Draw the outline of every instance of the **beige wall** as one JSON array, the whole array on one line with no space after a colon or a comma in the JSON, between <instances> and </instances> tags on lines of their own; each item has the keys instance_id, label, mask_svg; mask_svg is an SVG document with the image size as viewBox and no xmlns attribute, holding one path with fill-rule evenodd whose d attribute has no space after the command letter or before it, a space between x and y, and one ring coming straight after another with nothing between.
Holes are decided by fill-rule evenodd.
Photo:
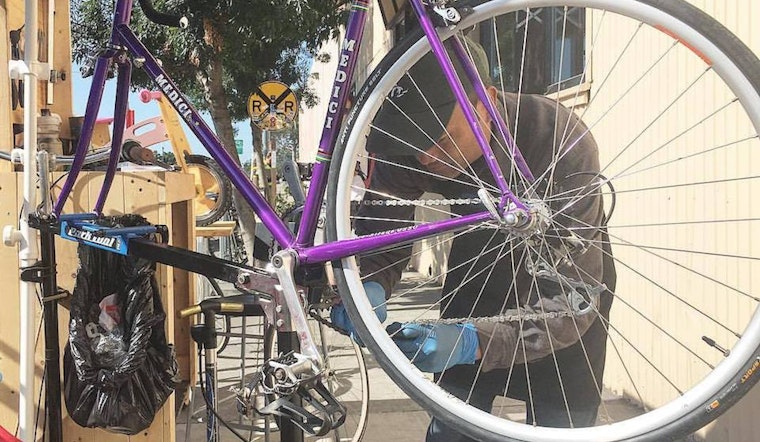
<instances>
[{"instance_id":1,"label":"beige wall","mask_svg":"<svg viewBox=\"0 0 760 442\"><path fill-rule=\"evenodd\" d=\"M615 330L611 332L612 344L609 348L605 384L615 392L633 398L640 398L649 406L657 406L672 399L677 393L665 376L680 388L691 385L707 373L707 366L662 333L653 331L648 319L666 325L670 333L712 364L720 362L722 354L702 343L701 336L708 336L730 347L736 339L720 325L740 331L757 304L714 282L683 269L658 265L659 259L644 251L631 247L613 246L613 253L620 262L644 262L638 273L618 264L617 298L611 317ZM583 116L600 145L602 165L611 164L605 174L612 177L644 149L675 137L694 123L693 116L709 112L734 97L707 74L698 86L706 83L712 92L700 101L690 101L688 95L639 138L637 133L671 103L676 95L706 67L703 61L681 45L675 47L657 69L619 103L614 103L640 74L668 49L674 41L653 29L642 29L628 51L632 55L617 61L622 36L633 35L635 29L631 24L598 15L590 17L592 35L601 30L592 54L591 97L601 88L622 92L600 94L593 109L615 109L601 121L599 112L591 110ZM760 189L744 183L729 183L709 187L711 194L705 195L699 185L629 193L624 190L752 174L748 166L760 160L757 139L688 160L680 174L663 174L662 168L641 172L618 182L618 207L610 226L613 244L627 242L660 245L671 249L729 250L740 255L751 255L760 243L748 241L753 223L738 224L728 231L717 225L649 229L645 227L633 229L622 227L634 219L643 224L665 220L757 218L758 212L750 196ZM652 164L691 155L704 146L713 146L754 133L747 120L733 108L680 138L651 157ZM760 432L760 422L754 415L754 409L760 402L760 391L756 390L723 417L699 432L708 441L753 441ZM751 27L753 13L760 12L760 4L749 0L737 1L693 1L733 31L756 51L760 50L760 31ZM756 293L759 266L753 262L732 266L714 257L691 255L685 265L717 280L725 281L748 293ZM717 312L720 324L710 322L672 296L664 295L663 289L704 310ZM661 251L662 258L683 259L683 253ZM632 143L631 147L618 158L619 148ZM606 79L610 67L617 62L615 74ZM633 356L632 344L642 351L641 357ZM626 355L625 367L616 355L618 351ZM651 365L663 368L663 376L653 371ZM637 380L638 390L634 389L632 379Z\"/></svg>"},{"instance_id":2,"label":"beige wall","mask_svg":"<svg viewBox=\"0 0 760 442\"><path fill-rule=\"evenodd\" d=\"M310 72L311 77L310 84L319 98L318 104L311 108L303 108L299 117L299 162L313 162L316 156L329 101L332 86L336 71L341 41L327 41L320 50L320 53L327 53L330 57L327 63L315 61ZM360 87L391 46L391 32L385 30L379 8L374 3L370 3L371 20L366 25L362 42L361 50L354 75L355 83ZM341 40L345 33L341 32Z\"/></svg>"}]
</instances>

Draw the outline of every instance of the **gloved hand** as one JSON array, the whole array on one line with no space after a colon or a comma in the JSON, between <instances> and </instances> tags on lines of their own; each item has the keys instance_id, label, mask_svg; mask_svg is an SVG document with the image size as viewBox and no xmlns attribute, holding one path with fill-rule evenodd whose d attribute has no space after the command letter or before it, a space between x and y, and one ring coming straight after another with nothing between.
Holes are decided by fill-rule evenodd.
<instances>
[{"instance_id":1,"label":"gloved hand","mask_svg":"<svg viewBox=\"0 0 760 442\"><path fill-rule=\"evenodd\" d=\"M464 364L473 364L477 359L479 351L479 338L475 326L471 324L451 324L429 325L408 323L408 324L394 323L387 327L387 331L404 354L423 372L436 373L440 372L455 365Z\"/></svg>"},{"instance_id":2,"label":"gloved hand","mask_svg":"<svg viewBox=\"0 0 760 442\"><path fill-rule=\"evenodd\" d=\"M368 299L381 323L387 319L387 308L385 291L381 284L374 281L364 282L363 286ZM363 345L350 319L343 303L342 302L332 306L330 313L330 317L333 324L347 331L354 340L361 345Z\"/></svg>"}]
</instances>

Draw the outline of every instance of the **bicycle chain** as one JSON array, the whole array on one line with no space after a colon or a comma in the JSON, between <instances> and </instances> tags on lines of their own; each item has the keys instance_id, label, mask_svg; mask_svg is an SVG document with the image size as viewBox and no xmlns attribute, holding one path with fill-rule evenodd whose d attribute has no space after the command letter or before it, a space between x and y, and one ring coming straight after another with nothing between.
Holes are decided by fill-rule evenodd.
<instances>
[{"instance_id":1,"label":"bicycle chain","mask_svg":"<svg viewBox=\"0 0 760 442\"><path fill-rule=\"evenodd\" d=\"M451 318L429 319L418 319L410 322L417 324L426 325L435 325L442 324L446 325L468 323L510 323L526 321L531 321L549 319L556 319L577 316L581 314L568 311L562 312L533 313L506 315L500 315L484 317L466 318Z\"/></svg>"},{"instance_id":2,"label":"bicycle chain","mask_svg":"<svg viewBox=\"0 0 760 442\"><path fill-rule=\"evenodd\" d=\"M308 310L308 314L314 319L323 325L345 336L349 336L348 331L336 325L324 318L317 312L317 308L312 306Z\"/></svg>"},{"instance_id":3,"label":"bicycle chain","mask_svg":"<svg viewBox=\"0 0 760 442\"><path fill-rule=\"evenodd\" d=\"M577 316L583 314L566 311L562 312L536 313L528 313L520 315L516 314L510 315L500 315L484 317L466 318L419 319L408 322L423 325L437 325L439 324L446 325L468 323L512 323L526 321L556 319ZM317 321L343 335L350 335L347 331L335 325L321 316L314 307L309 310L309 315Z\"/></svg>"},{"instance_id":4,"label":"bicycle chain","mask_svg":"<svg viewBox=\"0 0 760 442\"><path fill-rule=\"evenodd\" d=\"M578 316L585 313L567 311L561 312L535 313L504 315L499 315L484 317L466 318L419 319L410 322L425 325L448 324L475 323L512 323L526 321L557 319L569 317ZM456 198L454 199L418 199L414 200L394 199L385 199L363 200L360 205L373 206L438 206L471 205L483 205L482 201L478 198ZM349 335L346 331L320 316L313 308L309 313L313 318L328 327L344 335Z\"/></svg>"},{"instance_id":5,"label":"bicycle chain","mask_svg":"<svg viewBox=\"0 0 760 442\"><path fill-rule=\"evenodd\" d=\"M460 198L458 199L425 199L411 200L395 199L385 200L381 199L377 200L363 200L360 204L368 206L431 206L474 205L482 205L480 198Z\"/></svg>"},{"instance_id":6,"label":"bicycle chain","mask_svg":"<svg viewBox=\"0 0 760 442\"><path fill-rule=\"evenodd\" d=\"M241 226L238 219L238 215L237 211L233 205L227 210L231 220L235 222L235 227L233 228L232 235L234 236L235 246L236 250L233 251L237 254L237 260L232 258L235 258L235 256L230 256L231 260L236 261L247 264L248 260L247 251L245 247L243 238L240 232Z\"/></svg>"}]
</instances>

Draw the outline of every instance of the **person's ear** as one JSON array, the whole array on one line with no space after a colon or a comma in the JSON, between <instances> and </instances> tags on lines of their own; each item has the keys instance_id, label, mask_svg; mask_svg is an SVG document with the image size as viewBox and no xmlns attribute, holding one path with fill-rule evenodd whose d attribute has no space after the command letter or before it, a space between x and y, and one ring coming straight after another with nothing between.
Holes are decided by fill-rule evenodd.
<instances>
[{"instance_id":1,"label":"person's ear","mask_svg":"<svg viewBox=\"0 0 760 442\"><path fill-rule=\"evenodd\" d=\"M494 105L496 105L498 96L498 89L494 86L490 86L486 88L486 93L489 98ZM490 121L489 115L487 109L485 105L482 101L478 100L476 108L477 112L485 119L488 119L485 121ZM495 107L498 109L498 106Z\"/></svg>"},{"instance_id":2,"label":"person's ear","mask_svg":"<svg viewBox=\"0 0 760 442\"><path fill-rule=\"evenodd\" d=\"M498 89L494 86L493 85L486 88L486 90L487 94L491 100L491 102L495 104L497 103L498 95Z\"/></svg>"}]
</instances>

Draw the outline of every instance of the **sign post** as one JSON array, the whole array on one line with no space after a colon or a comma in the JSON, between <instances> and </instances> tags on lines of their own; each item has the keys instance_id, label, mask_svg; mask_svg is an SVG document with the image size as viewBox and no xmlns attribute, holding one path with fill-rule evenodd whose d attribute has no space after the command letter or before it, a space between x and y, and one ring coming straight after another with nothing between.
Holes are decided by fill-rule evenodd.
<instances>
[{"instance_id":1,"label":"sign post","mask_svg":"<svg viewBox=\"0 0 760 442\"><path fill-rule=\"evenodd\" d=\"M259 85L248 100L248 112L251 119L262 131L261 153L270 158L270 169L268 174L265 170L265 164L260 164L259 174L267 181L267 176L271 177L271 181L265 185L264 193L270 204L275 205L277 180L276 168L276 141L273 136L274 132L292 128L298 113L298 104L296 96L287 85L278 81L268 81ZM299 442L303 441L303 432L295 425L286 419L282 419L280 425L280 441ZM298 351L298 340L293 332L281 332L277 331L278 351L286 353L290 351Z\"/></svg>"},{"instance_id":2,"label":"sign post","mask_svg":"<svg viewBox=\"0 0 760 442\"><path fill-rule=\"evenodd\" d=\"M293 127L298 114L298 101L296 96L288 86L278 81L266 81L258 86L248 99L247 107L249 115L254 124L262 130L262 152L265 157L269 157L270 177L270 182L263 191L271 205L275 203L277 178L276 173L276 142L273 132L289 129ZM265 178L268 174L264 170L264 165L262 164L258 173Z\"/></svg>"}]
</instances>

